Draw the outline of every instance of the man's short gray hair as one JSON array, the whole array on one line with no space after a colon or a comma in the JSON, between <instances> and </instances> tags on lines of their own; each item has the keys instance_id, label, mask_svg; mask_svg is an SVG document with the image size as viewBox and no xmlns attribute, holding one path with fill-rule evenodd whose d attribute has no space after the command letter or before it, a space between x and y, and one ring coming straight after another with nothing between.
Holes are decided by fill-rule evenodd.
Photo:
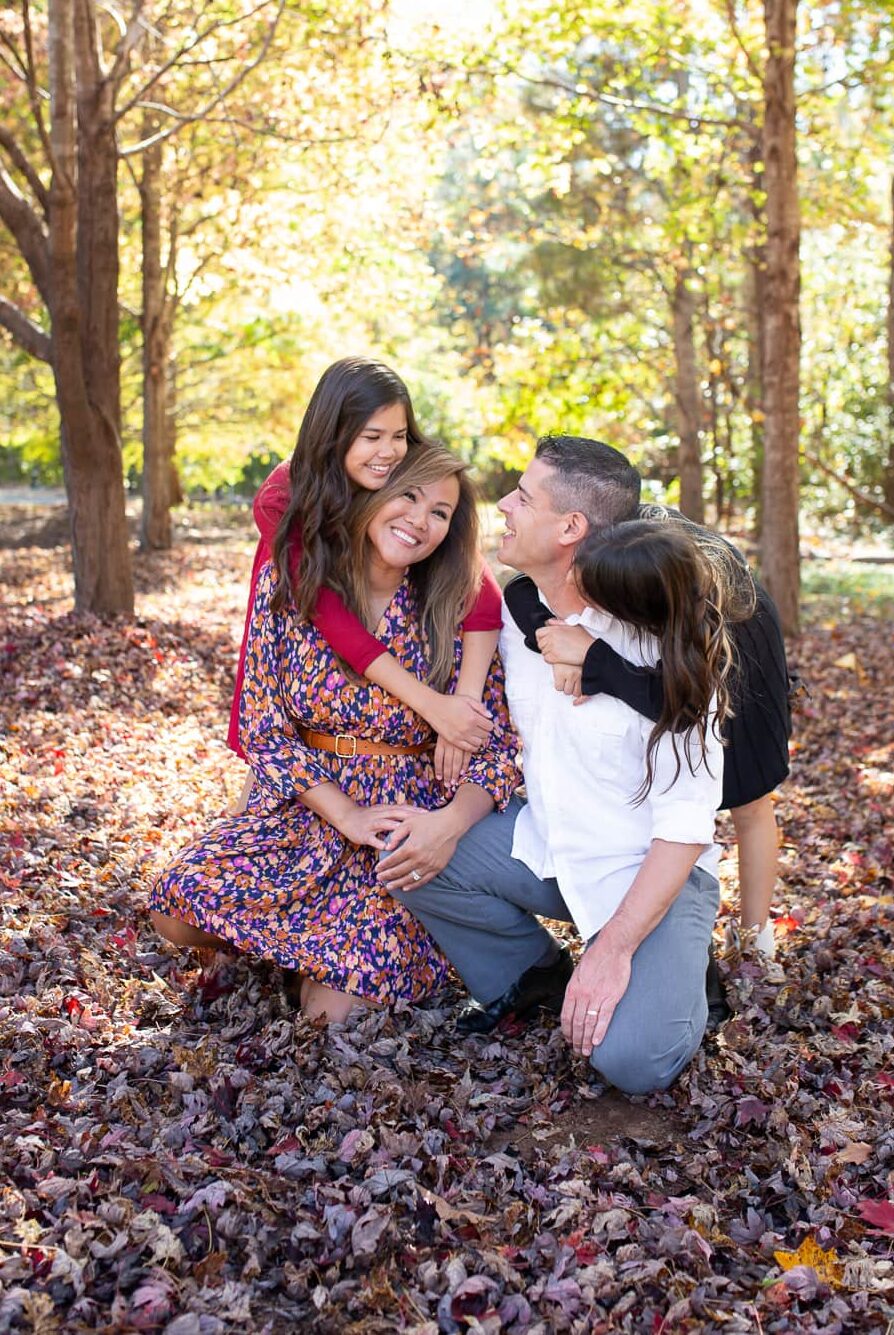
<instances>
[{"instance_id":1,"label":"man's short gray hair","mask_svg":"<svg viewBox=\"0 0 894 1335\"><path fill-rule=\"evenodd\" d=\"M555 471L547 486L553 503L560 512L579 511L585 516L591 528L600 528L636 517L640 497L641 481L639 472L618 450L598 440L568 435L551 435L540 438L534 455Z\"/></svg>"}]
</instances>

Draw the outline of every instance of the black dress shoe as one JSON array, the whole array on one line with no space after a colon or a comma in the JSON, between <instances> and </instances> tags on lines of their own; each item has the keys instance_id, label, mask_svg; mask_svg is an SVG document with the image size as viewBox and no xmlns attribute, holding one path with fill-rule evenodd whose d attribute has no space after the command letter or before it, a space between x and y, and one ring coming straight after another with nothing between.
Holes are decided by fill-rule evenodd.
<instances>
[{"instance_id":1,"label":"black dress shoe","mask_svg":"<svg viewBox=\"0 0 894 1335\"><path fill-rule=\"evenodd\" d=\"M706 994L708 1005L707 1031L711 1032L717 1029L730 1018L732 1011L727 1001L725 992L714 953L713 944L709 948L708 962L706 974Z\"/></svg>"},{"instance_id":2,"label":"black dress shoe","mask_svg":"<svg viewBox=\"0 0 894 1335\"><path fill-rule=\"evenodd\" d=\"M456 1031L461 1034L483 1034L491 1032L502 1020L511 1014L519 1019L539 1006L556 1014L561 1012L567 986L574 970L574 963L568 948L562 947L553 962L546 966L532 966L504 993L486 1006L474 1001L467 1003L458 1013L455 1024Z\"/></svg>"},{"instance_id":3,"label":"black dress shoe","mask_svg":"<svg viewBox=\"0 0 894 1335\"><path fill-rule=\"evenodd\" d=\"M299 971L283 968L281 972L281 986L284 999L289 1008L296 1011L301 1011L301 988L304 976Z\"/></svg>"}]
</instances>

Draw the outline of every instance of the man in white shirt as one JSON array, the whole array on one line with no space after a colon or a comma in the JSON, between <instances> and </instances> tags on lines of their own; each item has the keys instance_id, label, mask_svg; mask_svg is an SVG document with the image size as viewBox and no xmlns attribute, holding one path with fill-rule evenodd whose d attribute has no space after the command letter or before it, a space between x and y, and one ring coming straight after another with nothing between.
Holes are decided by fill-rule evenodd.
<instances>
[{"instance_id":1,"label":"man in white shirt","mask_svg":"<svg viewBox=\"0 0 894 1335\"><path fill-rule=\"evenodd\" d=\"M651 722L614 697L597 695L578 708L554 687L552 668L531 649L507 612L500 641L511 713L522 742L527 803L514 799L506 811L489 815L463 837L445 870L417 890L392 890L424 923L463 977L474 1000L457 1018L460 1032L488 1032L508 1013L523 1014L541 1005L561 1011L563 1034L608 1081L633 1094L667 1086L696 1052L706 1025L705 968L719 896L713 833L722 780L722 749L710 728L705 753L678 766L671 734L663 736L654 755L654 780L644 802L635 803L643 783ZM571 575L575 550L588 531L636 516L640 477L619 452L604 444L575 437L546 437L516 489L499 504L507 525L499 550L500 560L530 576L555 616L603 638L632 663L655 666L656 644L607 614L584 605ZM577 965L535 915L573 921L588 944Z\"/></svg>"}]
</instances>

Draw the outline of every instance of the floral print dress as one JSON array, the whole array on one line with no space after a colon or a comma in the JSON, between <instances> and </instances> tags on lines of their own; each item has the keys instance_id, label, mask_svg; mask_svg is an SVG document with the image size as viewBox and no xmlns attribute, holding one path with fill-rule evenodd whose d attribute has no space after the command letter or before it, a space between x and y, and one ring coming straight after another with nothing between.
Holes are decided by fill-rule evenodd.
<instances>
[{"instance_id":1,"label":"floral print dress","mask_svg":"<svg viewBox=\"0 0 894 1335\"><path fill-rule=\"evenodd\" d=\"M301 803L300 794L321 782L335 782L359 805L404 802L427 809L442 807L449 799L433 774L432 754L341 757L304 746L295 726L410 746L430 737L428 725L403 703L369 681L348 676L329 645L310 622L300 620L294 610L272 613L273 565L269 563L260 576L246 653L246 676L241 709L241 740L256 780L247 811L224 820L186 848L160 876L150 896L150 909L185 921L254 954L300 972L335 989L383 1003L421 1000L443 983L447 963L417 920L376 881L377 850L355 845ZM472 758L463 781L482 785L501 809L521 780L503 689L502 668L495 657L483 697L496 722L487 745ZM405 578L385 612L376 633L405 668L422 678L427 671L417 600L409 580Z\"/></svg>"}]
</instances>

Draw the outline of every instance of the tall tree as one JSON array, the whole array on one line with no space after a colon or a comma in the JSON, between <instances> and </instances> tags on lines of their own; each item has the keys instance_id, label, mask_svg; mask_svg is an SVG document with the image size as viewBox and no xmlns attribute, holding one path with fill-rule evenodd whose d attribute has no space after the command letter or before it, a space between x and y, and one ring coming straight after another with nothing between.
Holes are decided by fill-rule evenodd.
<instances>
[{"instance_id":1,"label":"tall tree","mask_svg":"<svg viewBox=\"0 0 894 1335\"><path fill-rule=\"evenodd\" d=\"M888 441L888 448L883 475L883 499L887 506L894 507L894 177L892 177L890 194L891 210L889 241L888 276L888 296L886 318Z\"/></svg>"},{"instance_id":2,"label":"tall tree","mask_svg":"<svg viewBox=\"0 0 894 1335\"><path fill-rule=\"evenodd\" d=\"M120 98L136 52L153 24L148 0L134 0L128 20L92 0L48 0L45 31L36 32L31 0L22 0L17 32L7 18L3 33L8 65L22 82L22 96L16 129L0 133L0 220L10 232L45 308L47 329L8 297L0 301L0 322L26 351L51 363L55 382L64 473L69 503L77 610L96 612L131 612L133 591L125 516L121 434L119 323L119 138L123 116L142 108L158 76L157 70ZM177 116L177 126L208 116L267 54L286 0L259 0L254 4L210 13L177 12L180 27L164 68L183 63L195 71L199 96ZM51 124L47 127L43 106L47 92ZM229 77L221 77L222 62L230 62ZM46 49L46 64L41 68L40 50Z\"/></svg>"},{"instance_id":3,"label":"tall tree","mask_svg":"<svg viewBox=\"0 0 894 1335\"><path fill-rule=\"evenodd\" d=\"M24 5L29 96L51 167L43 219L20 195L16 212L10 206L11 182L0 198L0 215L16 237L49 310L51 330L47 349L54 375L61 422L61 447L70 515L77 609L98 612L132 612L133 592L126 525L121 451L120 364L118 342L118 229L115 103L131 45L123 40L109 69L101 66L97 11L91 0L50 0L48 7L49 136L45 131L35 70L31 58L29 4ZM42 204L44 189L37 190L38 172L28 169L37 202Z\"/></svg>"},{"instance_id":4,"label":"tall tree","mask_svg":"<svg viewBox=\"0 0 894 1335\"><path fill-rule=\"evenodd\" d=\"M767 50L764 77L764 113L763 140L767 230L764 296L762 307L763 341L764 462L761 567L769 592L776 602L785 632L793 635L799 628L799 495L800 263L799 254L800 220L797 179L795 79L797 0L765 0L764 11Z\"/></svg>"}]
</instances>

